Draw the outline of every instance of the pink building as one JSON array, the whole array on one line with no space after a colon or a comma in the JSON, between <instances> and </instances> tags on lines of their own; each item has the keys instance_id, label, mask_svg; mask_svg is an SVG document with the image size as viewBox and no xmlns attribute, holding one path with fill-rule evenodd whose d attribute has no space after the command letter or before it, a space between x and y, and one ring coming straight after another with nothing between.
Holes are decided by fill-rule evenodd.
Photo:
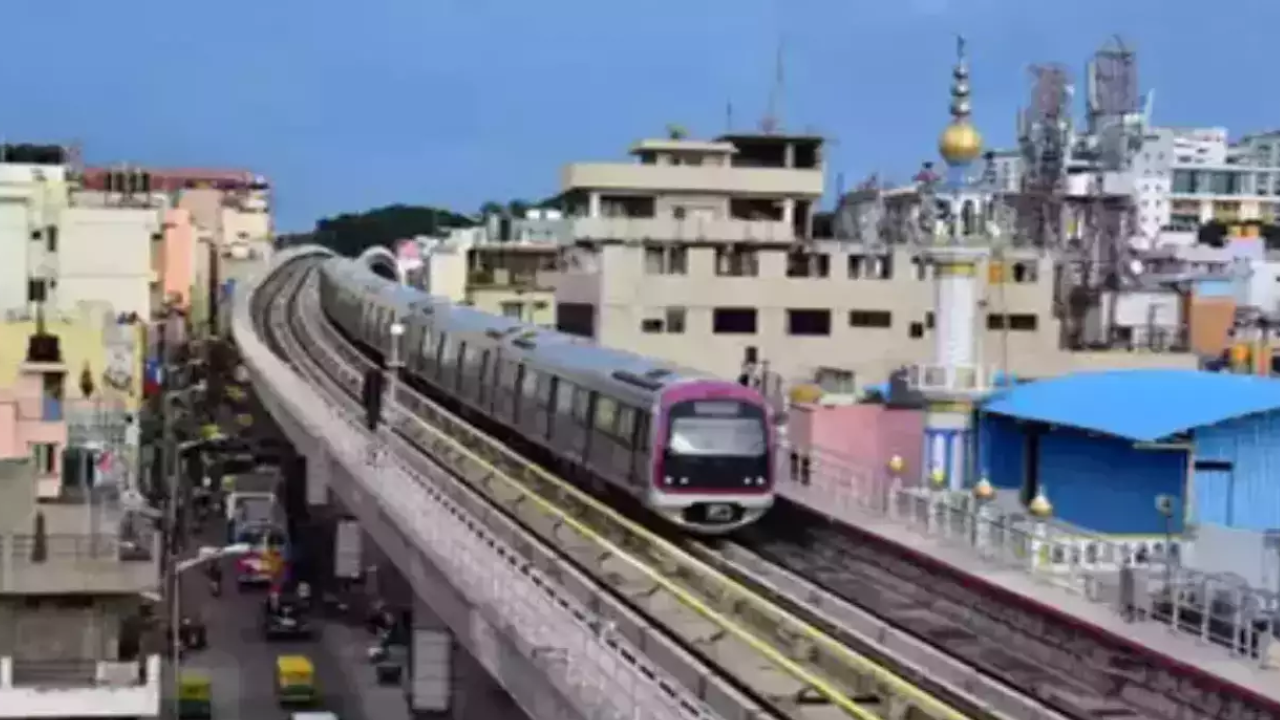
<instances>
[{"instance_id":1,"label":"pink building","mask_svg":"<svg viewBox=\"0 0 1280 720\"><path fill-rule=\"evenodd\" d=\"M34 357L29 350L28 360L20 365L17 379L12 387L0 389L0 458L30 458L34 461L38 499L57 498L61 487L61 455L67 444L68 434L64 411L64 387L67 369L59 355ZM32 337L32 347L36 346L37 337ZM56 350L56 336L43 336L54 340Z\"/></svg>"},{"instance_id":2,"label":"pink building","mask_svg":"<svg viewBox=\"0 0 1280 720\"><path fill-rule=\"evenodd\" d=\"M904 478L918 477L923 445L924 412L918 410L892 409L876 404L864 404L828 407L809 404L792 405L789 423L789 439L793 448L801 457L819 455L825 458L871 472L875 478L886 474L890 457L899 456L905 461Z\"/></svg>"},{"instance_id":3,"label":"pink building","mask_svg":"<svg viewBox=\"0 0 1280 720\"><path fill-rule=\"evenodd\" d=\"M195 255L197 236L191 213L188 209L176 208L166 211L162 235L153 247L153 263L154 279L162 293L160 297L152 300L174 300L184 311L190 308L192 287L195 281ZM154 307L160 306L153 302Z\"/></svg>"}]
</instances>

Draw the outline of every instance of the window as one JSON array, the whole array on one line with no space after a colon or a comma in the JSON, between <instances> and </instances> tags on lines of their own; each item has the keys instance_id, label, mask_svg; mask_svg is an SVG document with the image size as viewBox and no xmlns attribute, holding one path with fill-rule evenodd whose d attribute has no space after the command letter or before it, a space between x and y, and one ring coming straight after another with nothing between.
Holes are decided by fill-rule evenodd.
<instances>
[{"instance_id":1,"label":"window","mask_svg":"<svg viewBox=\"0 0 1280 720\"><path fill-rule=\"evenodd\" d=\"M930 330L934 329L936 326L936 319L933 311L927 311L925 315L924 324L925 329Z\"/></svg>"},{"instance_id":2,"label":"window","mask_svg":"<svg viewBox=\"0 0 1280 720\"><path fill-rule=\"evenodd\" d=\"M44 303L47 299L47 287L45 279L29 279L27 297L29 303Z\"/></svg>"},{"instance_id":3,"label":"window","mask_svg":"<svg viewBox=\"0 0 1280 720\"><path fill-rule=\"evenodd\" d=\"M650 316L641 321L641 331L647 334L659 334L663 333L680 334L685 333L686 317L686 309L682 307L668 307L659 312L661 317L656 317L659 313L658 311L649 311Z\"/></svg>"},{"instance_id":4,"label":"window","mask_svg":"<svg viewBox=\"0 0 1280 720\"><path fill-rule=\"evenodd\" d=\"M757 330L757 311L753 308L714 308L713 313L713 334L755 334Z\"/></svg>"},{"instance_id":5,"label":"window","mask_svg":"<svg viewBox=\"0 0 1280 720\"><path fill-rule=\"evenodd\" d=\"M670 307L665 310L666 329L668 333L675 334L682 334L685 332L686 320L686 309L682 307Z\"/></svg>"},{"instance_id":6,"label":"window","mask_svg":"<svg viewBox=\"0 0 1280 720\"><path fill-rule=\"evenodd\" d=\"M37 473L44 475L49 475L56 472L57 445L50 443L35 443L31 445L31 455L36 468Z\"/></svg>"},{"instance_id":7,"label":"window","mask_svg":"<svg viewBox=\"0 0 1280 720\"><path fill-rule=\"evenodd\" d=\"M653 275L687 275L687 248L682 246L645 247L645 273Z\"/></svg>"},{"instance_id":8,"label":"window","mask_svg":"<svg viewBox=\"0 0 1280 720\"><path fill-rule=\"evenodd\" d=\"M1035 283L1038 278L1038 269L1037 264L1033 261L1023 261L1021 262L1015 262L1012 266L1012 279L1014 283L1023 284Z\"/></svg>"},{"instance_id":9,"label":"window","mask_svg":"<svg viewBox=\"0 0 1280 720\"><path fill-rule=\"evenodd\" d=\"M56 253L58 250L59 231L57 226L48 226L46 230L46 240L48 253Z\"/></svg>"},{"instance_id":10,"label":"window","mask_svg":"<svg viewBox=\"0 0 1280 720\"><path fill-rule=\"evenodd\" d=\"M524 303L520 302L502 302L500 307L502 316L518 320L522 320L524 315Z\"/></svg>"},{"instance_id":11,"label":"window","mask_svg":"<svg viewBox=\"0 0 1280 720\"><path fill-rule=\"evenodd\" d=\"M848 323L850 327L871 328L890 328L892 325L892 317L890 311L874 310L851 310L848 314Z\"/></svg>"},{"instance_id":12,"label":"window","mask_svg":"<svg viewBox=\"0 0 1280 720\"><path fill-rule=\"evenodd\" d=\"M788 254L786 276L790 278L825 278L829 276L830 266L830 256L824 253L793 252Z\"/></svg>"},{"instance_id":13,"label":"window","mask_svg":"<svg viewBox=\"0 0 1280 720\"><path fill-rule=\"evenodd\" d=\"M787 331L790 336L829 336L831 332L831 311L826 309L788 309L787 314Z\"/></svg>"},{"instance_id":14,"label":"window","mask_svg":"<svg viewBox=\"0 0 1280 720\"><path fill-rule=\"evenodd\" d=\"M910 339L919 339L924 337L924 325L920 322L912 322L909 326L908 332Z\"/></svg>"},{"instance_id":15,"label":"window","mask_svg":"<svg viewBox=\"0 0 1280 720\"><path fill-rule=\"evenodd\" d=\"M925 258L918 256L911 259L915 270L915 276L917 280L928 280L931 276L930 265Z\"/></svg>"},{"instance_id":16,"label":"window","mask_svg":"<svg viewBox=\"0 0 1280 720\"><path fill-rule=\"evenodd\" d=\"M1010 314L1006 315L994 313L987 315L987 330L1002 330L1028 332L1035 332L1038 327L1038 318L1033 314Z\"/></svg>"},{"instance_id":17,"label":"window","mask_svg":"<svg viewBox=\"0 0 1280 720\"><path fill-rule=\"evenodd\" d=\"M737 277L757 277L759 272L758 257L757 251L753 249L739 248L717 249L715 260L716 274L720 276Z\"/></svg>"},{"instance_id":18,"label":"window","mask_svg":"<svg viewBox=\"0 0 1280 720\"><path fill-rule=\"evenodd\" d=\"M617 417L617 407L616 403L613 399L602 396L598 396L596 401L595 408L595 428L606 433L612 434L614 430Z\"/></svg>"},{"instance_id":19,"label":"window","mask_svg":"<svg viewBox=\"0 0 1280 720\"><path fill-rule=\"evenodd\" d=\"M595 306L589 303L558 303L556 313L556 329L566 334L590 338L594 337L595 325Z\"/></svg>"}]
</instances>

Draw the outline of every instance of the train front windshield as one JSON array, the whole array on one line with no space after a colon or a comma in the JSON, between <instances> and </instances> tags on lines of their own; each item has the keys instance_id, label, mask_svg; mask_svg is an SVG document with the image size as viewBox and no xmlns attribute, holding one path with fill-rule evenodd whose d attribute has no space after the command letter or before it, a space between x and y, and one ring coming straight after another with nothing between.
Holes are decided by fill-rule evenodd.
<instances>
[{"instance_id":1,"label":"train front windshield","mask_svg":"<svg viewBox=\"0 0 1280 720\"><path fill-rule=\"evenodd\" d=\"M767 419L763 409L744 401L687 401L673 405L668 412L668 435L666 439L662 484L673 489L751 490L763 490L769 476L768 437Z\"/></svg>"}]
</instances>

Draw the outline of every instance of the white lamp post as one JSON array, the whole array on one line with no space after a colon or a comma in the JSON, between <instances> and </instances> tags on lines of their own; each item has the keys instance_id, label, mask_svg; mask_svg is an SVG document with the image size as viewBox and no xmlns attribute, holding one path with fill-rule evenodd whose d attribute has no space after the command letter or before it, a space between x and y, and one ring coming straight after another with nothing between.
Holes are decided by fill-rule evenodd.
<instances>
[{"instance_id":1,"label":"white lamp post","mask_svg":"<svg viewBox=\"0 0 1280 720\"><path fill-rule=\"evenodd\" d=\"M180 622L181 618L181 593L179 579L183 573L225 557L246 555L252 551L253 547L246 543L238 543L219 548L213 547L201 547L195 557L178 562L173 566L174 580L172 585L174 596L170 604L171 610L170 627L171 637L170 648L173 671L173 691L174 717L178 717L178 712L181 658Z\"/></svg>"}]
</instances>

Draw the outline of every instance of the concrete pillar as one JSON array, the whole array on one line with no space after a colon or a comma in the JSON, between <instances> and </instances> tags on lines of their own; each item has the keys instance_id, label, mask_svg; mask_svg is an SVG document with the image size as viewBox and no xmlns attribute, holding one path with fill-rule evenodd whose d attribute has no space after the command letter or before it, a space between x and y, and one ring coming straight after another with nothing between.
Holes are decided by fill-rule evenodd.
<instances>
[{"instance_id":1,"label":"concrete pillar","mask_svg":"<svg viewBox=\"0 0 1280 720\"><path fill-rule=\"evenodd\" d=\"M591 192L588 196L588 217L593 218L597 218L601 216L601 195L597 192Z\"/></svg>"},{"instance_id":2,"label":"concrete pillar","mask_svg":"<svg viewBox=\"0 0 1280 720\"><path fill-rule=\"evenodd\" d=\"M333 460L326 448L321 446L314 449L308 456L306 484L306 501L309 506L325 505L328 501L333 468Z\"/></svg>"},{"instance_id":3,"label":"concrete pillar","mask_svg":"<svg viewBox=\"0 0 1280 720\"><path fill-rule=\"evenodd\" d=\"M787 198L782 201L782 221L790 226L794 223L795 205L795 200L792 198Z\"/></svg>"},{"instance_id":4,"label":"concrete pillar","mask_svg":"<svg viewBox=\"0 0 1280 720\"><path fill-rule=\"evenodd\" d=\"M405 696L411 716L417 720L440 720L457 717L455 702L455 688L459 678L454 665L459 649L448 627L423 603L415 597L411 608L405 611L405 625L408 630L408 660L403 677Z\"/></svg>"}]
</instances>

